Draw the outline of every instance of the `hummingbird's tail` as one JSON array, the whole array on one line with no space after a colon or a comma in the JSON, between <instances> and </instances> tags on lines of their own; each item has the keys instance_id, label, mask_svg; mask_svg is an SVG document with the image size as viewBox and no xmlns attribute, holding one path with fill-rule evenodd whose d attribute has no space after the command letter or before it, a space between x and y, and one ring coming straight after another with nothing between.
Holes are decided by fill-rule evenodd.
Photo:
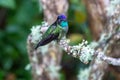
<instances>
[{"instance_id":1,"label":"hummingbird's tail","mask_svg":"<svg viewBox=\"0 0 120 80\"><path fill-rule=\"evenodd\" d=\"M44 45L48 43L43 42L43 40L39 42L35 48L35 50L39 47Z\"/></svg>"},{"instance_id":2,"label":"hummingbird's tail","mask_svg":"<svg viewBox=\"0 0 120 80\"><path fill-rule=\"evenodd\" d=\"M59 34L50 34L49 36L44 39L43 39L39 42L35 48L35 51L39 46L43 46L49 43L53 40L56 40L58 38Z\"/></svg>"},{"instance_id":3,"label":"hummingbird's tail","mask_svg":"<svg viewBox=\"0 0 120 80\"><path fill-rule=\"evenodd\" d=\"M53 40L54 39L44 39L40 41L35 48L35 51L38 47L43 46L47 44Z\"/></svg>"},{"instance_id":4,"label":"hummingbird's tail","mask_svg":"<svg viewBox=\"0 0 120 80\"><path fill-rule=\"evenodd\" d=\"M41 45L37 44L37 47L36 45L35 50L37 50L37 48Z\"/></svg>"}]
</instances>

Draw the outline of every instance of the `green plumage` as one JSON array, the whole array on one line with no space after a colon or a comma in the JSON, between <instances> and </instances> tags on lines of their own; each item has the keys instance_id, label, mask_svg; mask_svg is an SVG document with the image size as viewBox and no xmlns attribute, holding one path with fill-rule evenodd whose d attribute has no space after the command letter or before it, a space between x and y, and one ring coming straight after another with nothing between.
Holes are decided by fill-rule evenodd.
<instances>
[{"instance_id":1,"label":"green plumage","mask_svg":"<svg viewBox=\"0 0 120 80\"><path fill-rule=\"evenodd\" d=\"M51 34L59 34L60 35L63 30L63 28L59 25L53 27L53 26L54 25L50 26L46 32L42 35L42 39L44 39L50 35ZM61 37L62 37L62 36L61 35Z\"/></svg>"},{"instance_id":2,"label":"green plumage","mask_svg":"<svg viewBox=\"0 0 120 80\"><path fill-rule=\"evenodd\" d=\"M41 46L45 45L54 40L59 40L63 37L67 35L66 34L68 31L68 24L66 18L67 17L63 15L59 15L61 16L58 16L57 20L50 26L46 32L42 35L42 39L41 40L37 45L35 49L36 49L40 46Z\"/></svg>"}]
</instances>

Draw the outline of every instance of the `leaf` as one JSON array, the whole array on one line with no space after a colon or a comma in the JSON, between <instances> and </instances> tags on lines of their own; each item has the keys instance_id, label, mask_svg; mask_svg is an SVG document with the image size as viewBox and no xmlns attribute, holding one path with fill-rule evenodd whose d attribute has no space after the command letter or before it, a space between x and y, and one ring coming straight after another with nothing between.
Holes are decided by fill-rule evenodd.
<instances>
[{"instance_id":1,"label":"leaf","mask_svg":"<svg viewBox=\"0 0 120 80\"><path fill-rule=\"evenodd\" d=\"M34 18L37 14L38 15L39 12L38 5L39 4L35 3L33 4L31 0L23 0L25 1L21 3L21 7L20 5L19 8L16 13L15 17L15 21L19 24L31 24L31 22Z\"/></svg>"},{"instance_id":2,"label":"leaf","mask_svg":"<svg viewBox=\"0 0 120 80\"><path fill-rule=\"evenodd\" d=\"M4 62L3 66L5 70L10 70L13 64L13 60L11 58L7 58L9 59L4 60Z\"/></svg>"},{"instance_id":3,"label":"leaf","mask_svg":"<svg viewBox=\"0 0 120 80\"><path fill-rule=\"evenodd\" d=\"M13 9L15 8L16 4L15 5L15 0L0 0L0 6Z\"/></svg>"}]
</instances>

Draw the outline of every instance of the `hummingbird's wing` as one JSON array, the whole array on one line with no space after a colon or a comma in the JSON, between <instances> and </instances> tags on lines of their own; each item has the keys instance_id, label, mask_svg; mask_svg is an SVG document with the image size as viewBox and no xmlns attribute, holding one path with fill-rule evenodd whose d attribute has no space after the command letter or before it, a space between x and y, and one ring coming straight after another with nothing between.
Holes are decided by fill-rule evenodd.
<instances>
[{"instance_id":1,"label":"hummingbird's wing","mask_svg":"<svg viewBox=\"0 0 120 80\"><path fill-rule=\"evenodd\" d=\"M39 42L35 48L36 50L39 46L43 46L47 44L53 40L57 39L59 35L60 34L50 34L49 36L44 39L43 39Z\"/></svg>"},{"instance_id":2,"label":"hummingbird's wing","mask_svg":"<svg viewBox=\"0 0 120 80\"><path fill-rule=\"evenodd\" d=\"M53 25L49 27L47 31L43 34L42 39L37 45L35 48L36 49L40 46L46 45L47 44L53 40L57 39L59 35L60 31L60 27L56 25L53 24Z\"/></svg>"}]
</instances>

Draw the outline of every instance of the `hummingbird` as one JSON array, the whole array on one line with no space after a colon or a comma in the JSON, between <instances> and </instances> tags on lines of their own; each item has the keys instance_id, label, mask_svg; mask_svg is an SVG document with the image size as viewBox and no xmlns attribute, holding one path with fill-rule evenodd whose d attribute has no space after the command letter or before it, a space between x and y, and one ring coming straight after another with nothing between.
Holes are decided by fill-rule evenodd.
<instances>
[{"instance_id":1,"label":"hummingbird","mask_svg":"<svg viewBox=\"0 0 120 80\"><path fill-rule=\"evenodd\" d=\"M46 31L42 36L42 38L38 44L36 45L35 49L36 49L41 46L43 46L49 43L54 40L57 40L58 41L64 37L66 37L66 35L68 31L68 24L66 16L64 14L60 14L60 16L59 14L56 20Z\"/></svg>"}]
</instances>

